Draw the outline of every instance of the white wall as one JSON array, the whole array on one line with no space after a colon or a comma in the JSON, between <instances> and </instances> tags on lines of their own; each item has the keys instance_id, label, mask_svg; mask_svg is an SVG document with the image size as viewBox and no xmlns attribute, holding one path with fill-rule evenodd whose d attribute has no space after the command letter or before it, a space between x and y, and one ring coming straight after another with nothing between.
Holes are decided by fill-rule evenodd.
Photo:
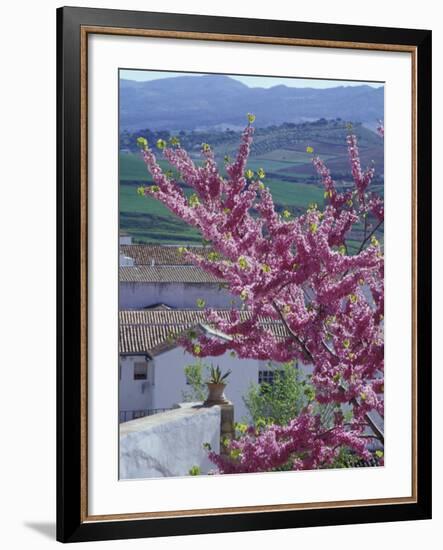
<instances>
[{"instance_id":1,"label":"white wall","mask_svg":"<svg viewBox=\"0 0 443 550\"><path fill-rule=\"evenodd\" d=\"M154 408L169 408L174 404L183 401L183 391L189 391L191 387L186 385L184 370L185 366L196 363L196 358L186 352L181 348L174 348L155 357L154 361L155 375L155 385L153 389L153 398ZM249 415L242 399L251 383L257 383L259 366L261 362L249 359L233 359L228 353L218 357L209 357L202 359L203 363L208 364L219 365L223 373L231 368L232 372L227 381L225 395L234 404L234 416L236 423Z\"/></svg>"},{"instance_id":2,"label":"white wall","mask_svg":"<svg viewBox=\"0 0 443 550\"><path fill-rule=\"evenodd\" d=\"M126 256L122 254L120 254L119 257L119 265L122 266L134 266L135 264L134 259L128 256Z\"/></svg>"},{"instance_id":3,"label":"white wall","mask_svg":"<svg viewBox=\"0 0 443 550\"><path fill-rule=\"evenodd\" d=\"M138 410L153 409L153 399L152 395L153 385L153 365L146 361L145 356L120 356L119 373L119 411L131 411ZM147 380L134 380L134 366L137 362L147 366Z\"/></svg>"},{"instance_id":4,"label":"white wall","mask_svg":"<svg viewBox=\"0 0 443 550\"><path fill-rule=\"evenodd\" d=\"M120 309L139 309L159 303L163 303L175 308L197 308L196 303L198 299L203 299L208 307L221 308L228 308L231 304L232 297L225 289L220 289L218 284L145 283L127 282L121 282L119 285L119 301Z\"/></svg>"},{"instance_id":5,"label":"white wall","mask_svg":"<svg viewBox=\"0 0 443 550\"><path fill-rule=\"evenodd\" d=\"M2 87L0 147L7 162L2 163L2 181L11 183L2 186L1 234L8 239L12 232L16 246L7 245L9 269L2 270L0 292L3 316L4 366L2 384L2 406L9 419L2 424L2 434L8 450L0 454L0 466L3 473L1 512L4 519L2 533L3 545L11 550L26 548L41 550L61 547L55 541L55 363L56 318L55 251L55 150L55 8L64 4L60 1L33 2L6 2L1 15L6 23L0 36L2 51L2 76L8 75L8 85ZM443 385L443 368L434 368L434 381L434 482L434 520L424 522L405 522L191 536L169 537L158 539L84 543L82 549L145 550L148 543L150 550L216 550L247 547L256 549L301 547L308 549L327 546L328 550L342 550L345 545L355 545L361 550L385 549L393 546L408 550L420 549L426 541L440 540L443 517L443 470L437 465L443 452L441 392ZM201 0L163 0L161 5L143 0L77 0L72 4L86 6L192 13L365 25L429 28L434 29L434 101L434 151L443 150L443 102L439 101L443 80L440 64L443 54L443 22L440 4L432 0L393 2L382 0L361 3L345 0L306 2L234 0L212 3ZM443 201L443 187L437 184L434 189L434 280L443 281L441 205ZM443 286L436 284L434 291L434 356L438 358L443 308ZM21 363L21 378L17 379L19 352L25 348L32 351L32 359ZM17 178L19 165L31 179L25 193ZM25 407L17 407L17 391L11 391L18 387ZM24 137L35 139L35 146L24 148ZM24 309L18 306L18 302L29 305L24 319ZM28 284L30 266L32 270L32 284Z\"/></svg>"},{"instance_id":6,"label":"white wall","mask_svg":"<svg viewBox=\"0 0 443 550\"><path fill-rule=\"evenodd\" d=\"M221 410L218 406L207 408L197 408L190 406L180 408L157 415L130 421L120 425L120 478L125 479L182 476L188 475L190 469L194 466L198 466L203 475L214 469L214 464L208 459L204 444L209 443L214 452L219 452L220 444Z\"/></svg>"},{"instance_id":7,"label":"white wall","mask_svg":"<svg viewBox=\"0 0 443 550\"><path fill-rule=\"evenodd\" d=\"M120 367L121 377L119 381L119 411L125 411L149 409L168 409L172 408L184 400L184 394L191 392L191 386L187 385L184 370L187 365L194 364L199 360L179 347L175 347L156 356L148 362L148 381L134 380L134 364L138 362L145 362L144 356L120 356ZM221 356L204 358L200 361L205 365L219 365L222 372L232 371L227 380L225 395L234 405L234 418L237 423L250 420L248 409L242 399L252 384L258 384L259 370L268 370L267 362L250 359L240 359L231 357L229 352ZM310 371L310 367L302 367L305 374ZM204 379L208 376L207 372L204 368L203 373Z\"/></svg>"},{"instance_id":8,"label":"white wall","mask_svg":"<svg viewBox=\"0 0 443 550\"><path fill-rule=\"evenodd\" d=\"M119 238L119 244L122 245L128 245L132 244L132 237L129 235L120 235Z\"/></svg>"}]
</instances>

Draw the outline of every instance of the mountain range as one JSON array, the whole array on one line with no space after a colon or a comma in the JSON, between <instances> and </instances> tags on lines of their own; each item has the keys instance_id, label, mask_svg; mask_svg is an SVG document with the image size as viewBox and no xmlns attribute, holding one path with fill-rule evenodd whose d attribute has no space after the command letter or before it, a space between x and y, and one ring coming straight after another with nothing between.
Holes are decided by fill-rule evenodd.
<instances>
[{"instance_id":1,"label":"mountain range","mask_svg":"<svg viewBox=\"0 0 443 550\"><path fill-rule=\"evenodd\" d=\"M340 86L322 89L314 88L298 88L279 85L270 88L250 87L232 78L222 75L203 75L199 76L182 76L146 81L120 80L120 130L135 130L147 128L154 130L165 130L238 129L244 126L247 112L256 114L256 125L261 127L288 122L298 122L317 120L321 118L334 119L372 124L383 118L384 108L384 87L374 88L368 85L354 86Z\"/></svg>"}]
</instances>

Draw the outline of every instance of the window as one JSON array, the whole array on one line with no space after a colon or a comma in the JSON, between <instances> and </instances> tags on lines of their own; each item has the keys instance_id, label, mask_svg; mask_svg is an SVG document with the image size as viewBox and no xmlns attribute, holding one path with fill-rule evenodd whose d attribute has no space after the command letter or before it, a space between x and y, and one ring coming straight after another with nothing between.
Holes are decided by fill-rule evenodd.
<instances>
[{"instance_id":1,"label":"window","mask_svg":"<svg viewBox=\"0 0 443 550\"><path fill-rule=\"evenodd\" d=\"M148 366L146 362L140 362L138 363L134 363L134 380L147 380L147 370Z\"/></svg>"},{"instance_id":2,"label":"window","mask_svg":"<svg viewBox=\"0 0 443 550\"><path fill-rule=\"evenodd\" d=\"M274 381L275 370L261 370L259 371L258 380L259 384L263 384L266 383L272 385Z\"/></svg>"},{"instance_id":3,"label":"window","mask_svg":"<svg viewBox=\"0 0 443 550\"><path fill-rule=\"evenodd\" d=\"M259 370L258 377L258 383L261 384L267 384L271 385L274 383L276 374L282 378L285 374L283 370L277 369L273 369L275 370Z\"/></svg>"}]
</instances>

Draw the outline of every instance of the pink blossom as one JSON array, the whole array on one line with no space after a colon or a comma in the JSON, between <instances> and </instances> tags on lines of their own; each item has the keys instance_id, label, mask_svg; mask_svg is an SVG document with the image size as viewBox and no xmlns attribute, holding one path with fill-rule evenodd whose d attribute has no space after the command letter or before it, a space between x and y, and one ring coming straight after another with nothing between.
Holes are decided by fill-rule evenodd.
<instances>
[{"instance_id":1,"label":"pink blossom","mask_svg":"<svg viewBox=\"0 0 443 550\"><path fill-rule=\"evenodd\" d=\"M323 161L317 156L312 161L324 187L325 203L323 208L313 207L301 216L287 219L277 212L270 190L258 179L246 180L245 173L254 130L250 124L244 130L236 159L226 167L227 178L220 176L211 147L203 147L204 166L198 168L181 147L165 147L163 155L179 172L194 194L190 199L186 197L179 183L165 176L149 147L141 152L155 184L144 191L161 202L181 219L201 232L203 238L210 241L214 253L211 257L185 252L193 263L222 279L229 290L243 305L243 311L234 308L227 319L207 310L207 322L225 338L201 335L194 339L184 338L180 342L188 351L201 357L221 355L232 350L240 357L279 362L295 360L312 367L312 379L318 403L351 404L357 425L346 426L338 414L335 428L325 434L315 415L307 411L285 427L271 426L258 433L250 433L230 444L235 460L211 452L210 456L221 472L265 471L291 462L294 469L324 467L333 462L340 446L347 446L363 457L368 457L367 438L362 437L361 423L366 423L372 412L383 413L384 340L383 336L384 280L384 261L381 244L376 240L376 230L383 221L384 211L383 198L369 191L375 171L373 167L362 170L356 135L346 137L354 189L340 191ZM353 255L347 248L348 237L358 224L363 227L360 247Z\"/></svg>"}]
</instances>

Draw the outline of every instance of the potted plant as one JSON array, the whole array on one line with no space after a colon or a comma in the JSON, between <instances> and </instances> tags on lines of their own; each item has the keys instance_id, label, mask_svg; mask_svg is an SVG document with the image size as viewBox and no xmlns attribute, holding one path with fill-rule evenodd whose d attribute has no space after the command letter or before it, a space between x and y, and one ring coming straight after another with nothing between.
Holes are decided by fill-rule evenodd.
<instances>
[{"instance_id":1,"label":"potted plant","mask_svg":"<svg viewBox=\"0 0 443 550\"><path fill-rule=\"evenodd\" d=\"M218 364L216 368L211 364L210 377L206 384L208 388L208 397L204 403L205 405L224 404L229 403L224 394L224 390L226 386L225 381L232 371L230 369L223 374Z\"/></svg>"}]
</instances>

